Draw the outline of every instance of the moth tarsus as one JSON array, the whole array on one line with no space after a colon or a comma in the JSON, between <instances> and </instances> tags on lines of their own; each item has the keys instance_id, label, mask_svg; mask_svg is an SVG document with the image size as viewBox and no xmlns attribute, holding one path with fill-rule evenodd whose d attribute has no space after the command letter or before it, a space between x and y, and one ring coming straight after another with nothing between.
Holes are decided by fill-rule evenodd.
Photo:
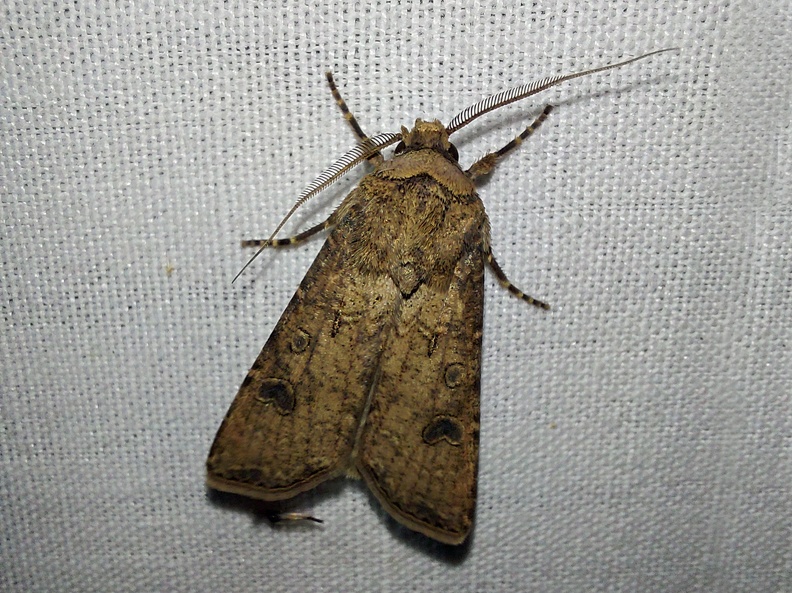
<instances>
[{"instance_id":1,"label":"moth tarsus","mask_svg":"<svg viewBox=\"0 0 792 593\"><path fill-rule=\"evenodd\" d=\"M491 173L499 160L510 152L518 148L527 138L533 134L536 130L547 118L554 108L552 105L546 105L540 115L524 130L511 141L498 150L490 153L486 155L471 165L466 172L474 180Z\"/></svg>"},{"instance_id":2,"label":"moth tarsus","mask_svg":"<svg viewBox=\"0 0 792 593\"><path fill-rule=\"evenodd\" d=\"M549 304L534 298L524 293L511 283L494 257L490 252L488 255L487 261L499 281L499 283L513 295L530 304L546 310L551 308Z\"/></svg>"},{"instance_id":3,"label":"moth tarsus","mask_svg":"<svg viewBox=\"0 0 792 593\"><path fill-rule=\"evenodd\" d=\"M307 514L291 512L284 513L276 511L267 511L265 515L268 521L273 525L296 522L307 521L322 524L323 520L317 518Z\"/></svg>"},{"instance_id":4,"label":"moth tarsus","mask_svg":"<svg viewBox=\"0 0 792 593\"><path fill-rule=\"evenodd\" d=\"M341 111L344 117L361 143L371 142L371 140L362 129L354 115L352 114L345 101L338 90L331 71L327 71L325 75L333 97ZM368 157L369 161L376 165L381 163L384 159L380 152L376 152Z\"/></svg>"},{"instance_id":5,"label":"moth tarsus","mask_svg":"<svg viewBox=\"0 0 792 593\"><path fill-rule=\"evenodd\" d=\"M463 169L449 136L485 113L579 76L615 68L667 50L662 50L611 65L539 81L491 96L461 112L445 127L438 121L416 120L413 129L367 137L327 73L332 95L360 142L305 189L269 239L242 242L258 250L245 267L265 248L296 244L328 228L331 232L249 372L218 431L207 460L208 486L268 501L287 500L327 480L346 474L360 475L385 508L400 523L442 543L461 544L472 528L475 505L479 431L479 399L484 265L489 265L502 285L528 303L546 309L549 305L523 293L510 282L490 250L489 222L473 181L492 172L500 160L530 136L553 109L548 105L534 122L507 144ZM372 161L376 169L364 177L327 220L290 238L274 238L297 207L364 160ZM319 520L299 513L277 513L276 520ZM397 143L393 156L385 161L381 150Z\"/></svg>"}]
</instances>

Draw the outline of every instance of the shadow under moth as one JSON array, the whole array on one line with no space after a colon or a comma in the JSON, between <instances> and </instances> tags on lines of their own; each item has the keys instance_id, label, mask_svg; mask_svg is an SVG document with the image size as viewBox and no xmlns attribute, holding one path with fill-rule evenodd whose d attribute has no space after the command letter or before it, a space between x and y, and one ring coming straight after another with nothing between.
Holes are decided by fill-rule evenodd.
<instances>
[{"instance_id":1,"label":"shadow under moth","mask_svg":"<svg viewBox=\"0 0 792 593\"><path fill-rule=\"evenodd\" d=\"M473 525L478 459L480 370L485 262L509 291L532 305L550 308L512 286L491 252L489 222L474 182L492 171L499 160L529 137L551 111L551 105L514 140L463 169L449 136L484 114L574 78L616 68L662 52L667 48L614 64L531 83L493 95L461 112L448 125L417 119L412 129L368 137L350 112L328 72L327 78L333 95L360 142L308 186L269 239L242 243L260 248L247 265L265 248L297 243L327 228L332 230L242 384L217 433L207 460L208 487L268 501L286 500L342 474L362 478L389 514L407 527L446 544L461 544ZM326 221L289 239L274 239L286 221L307 200L366 159L374 166ZM386 160L380 150L398 142L392 157Z\"/></svg>"}]
</instances>

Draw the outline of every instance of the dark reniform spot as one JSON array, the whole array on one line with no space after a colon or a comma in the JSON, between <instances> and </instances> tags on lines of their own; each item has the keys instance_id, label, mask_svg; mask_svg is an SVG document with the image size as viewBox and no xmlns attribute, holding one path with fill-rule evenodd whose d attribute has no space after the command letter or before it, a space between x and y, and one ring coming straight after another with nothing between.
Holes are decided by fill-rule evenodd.
<instances>
[{"instance_id":1,"label":"dark reniform spot","mask_svg":"<svg viewBox=\"0 0 792 593\"><path fill-rule=\"evenodd\" d=\"M259 399L262 403L274 406L277 412L282 415L290 414L294 410L295 404L295 400L292 387L287 381L275 378L268 378L263 380L261 387L259 389Z\"/></svg>"},{"instance_id":2,"label":"dark reniform spot","mask_svg":"<svg viewBox=\"0 0 792 593\"><path fill-rule=\"evenodd\" d=\"M461 443L462 435L462 428L456 418L449 416L436 416L424 429L422 435L424 441L428 444L433 445L444 439L450 444L456 446Z\"/></svg>"}]
</instances>

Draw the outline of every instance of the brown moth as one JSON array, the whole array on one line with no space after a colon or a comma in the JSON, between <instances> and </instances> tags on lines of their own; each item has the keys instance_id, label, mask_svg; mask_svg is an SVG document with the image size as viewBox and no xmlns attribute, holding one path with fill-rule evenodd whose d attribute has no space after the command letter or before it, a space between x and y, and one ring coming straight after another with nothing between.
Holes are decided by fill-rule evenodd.
<instances>
[{"instance_id":1,"label":"brown moth","mask_svg":"<svg viewBox=\"0 0 792 593\"><path fill-rule=\"evenodd\" d=\"M659 50L630 60L564 76L553 77L496 94L470 107L444 126L438 121L416 120L414 128L368 138L349 111L328 74L331 92L361 142L307 187L269 240L243 242L247 246L265 247L297 243L328 227L332 231L250 370L217 433L207 461L208 487L270 501L288 499L342 473L362 478L390 514L407 527L446 544L462 544L473 526L478 455L480 366L485 261L505 287L530 304L550 308L518 290L507 279L490 250L490 225L474 182L492 171L500 158L520 145L548 115L550 106L514 140L463 170L449 136L485 113L574 78L623 66L665 50ZM273 239L288 218L305 201L365 159L375 166L326 221L289 239ZM385 161L380 149L398 142L393 158Z\"/></svg>"}]
</instances>

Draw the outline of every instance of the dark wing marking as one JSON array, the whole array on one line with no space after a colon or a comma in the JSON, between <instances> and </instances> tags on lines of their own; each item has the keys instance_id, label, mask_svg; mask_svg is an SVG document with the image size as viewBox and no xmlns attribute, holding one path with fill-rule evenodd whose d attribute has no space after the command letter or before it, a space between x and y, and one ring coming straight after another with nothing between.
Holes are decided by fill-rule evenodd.
<instances>
[{"instance_id":1,"label":"dark wing marking","mask_svg":"<svg viewBox=\"0 0 792 593\"><path fill-rule=\"evenodd\" d=\"M479 425L480 362L483 301L483 259L481 237L477 236L465 242L465 250L452 272L443 279L434 278L401 303L398 322L389 336L383 352L379 381L375 387L357 451L357 469L390 514L409 527L446 543L459 544L466 538L471 528L475 505Z\"/></svg>"},{"instance_id":2,"label":"dark wing marking","mask_svg":"<svg viewBox=\"0 0 792 593\"><path fill-rule=\"evenodd\" d=\"M278 500L292 497L347 469L385 340L393 325L399 292L386 275L362 271L349 263L354 230L342 220L327 240L249 372L218 431L207 461L209 487L267 500Z\"/></svg>"}]
</instances>

